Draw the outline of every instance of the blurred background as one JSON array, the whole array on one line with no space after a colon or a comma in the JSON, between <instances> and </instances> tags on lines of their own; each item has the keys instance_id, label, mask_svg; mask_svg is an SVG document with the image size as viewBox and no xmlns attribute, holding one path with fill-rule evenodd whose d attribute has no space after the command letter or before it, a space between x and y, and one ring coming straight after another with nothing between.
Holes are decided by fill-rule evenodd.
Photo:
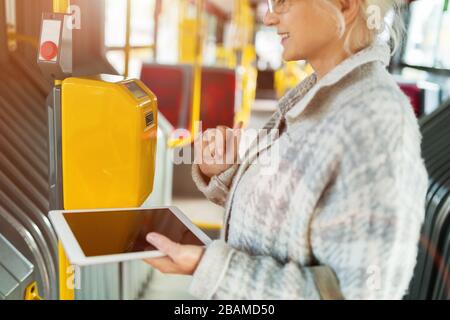
<instances>
[{"instance_id":1,"label":"blurred background","mask_svg":"<svg viewBox=\"0 0 450 320\"><path fill-rule=\"evenodd\" d=\"M73 30L73 76L107 73L139 79L158 96L159 119L156 173L153 192L142 206L176 205L213 238L219 237L222 220L223 208L206 201L196 189L190 175L190 164L174 164L174 156L192 151L192 139L179 139L173 135L177 128L195 134L194 122L202 120L204 130L221 125L231 126L241 120L247 128L261 128L276 109L278 99L314 71L306 61L285 63L281 58L282 48L276 30L263 25L262 20L268 8L264 0L71 0L72 13L79 14L80 28ZM56 238L48 219L48 134L46 99L54 83L43 76L37 65L42 12L52 12L54 0L0 0L0 146L0 249L0 299L21 298L34 282L42 298L58 299L58 270ZM411 102L424 132L424 154L430 171L437 162L437 168L431 176L429 201L439 213L448 199L448 177L449 131L448 102L450 98L450 13L448 0L417 0L404 2L402 13L406 27L406 34L401 48L392 59L389 69ZM81 289L75 291L76 299L142 299L191 298L186 291L191 278L162 275L140 262L85 268L79 272ZM431 253L429 244L422 247L423 268L418 271L419 285L412 285L413 298L448 298L447 250L445 239L438 233ZM13 256L23 268L22 276L13 276L6 261ZM432 222L428 231L429 238L437 232ZM438 263L431 262L437 251L442 260ZM443 227L442 234L448 235L448 230Z\"/></svg>"}]
</instances>

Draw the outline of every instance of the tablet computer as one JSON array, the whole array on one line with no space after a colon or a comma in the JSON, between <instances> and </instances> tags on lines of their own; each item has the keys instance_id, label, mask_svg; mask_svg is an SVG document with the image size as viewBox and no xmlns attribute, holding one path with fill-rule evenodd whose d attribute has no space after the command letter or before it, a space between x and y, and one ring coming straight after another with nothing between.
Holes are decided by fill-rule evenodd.
<instances>
[{"instance_id":1,"label":"tablet computer","mask_svg":"<svg viewBox=\"0 0 450 320\"><path fill-rule=\"evenodd\" d=\"M180 244L198 245L202 246L210 244L211 240L203 231L196 226L176 207L161 207L148 209L140 208L118 209L84 210L59 210L50 212L49 217L72 265L83 266L111 263L133 260L161 257L165 255L146 241L146 235L151 232L157 232Z\"/></svg>"}]
</instances>

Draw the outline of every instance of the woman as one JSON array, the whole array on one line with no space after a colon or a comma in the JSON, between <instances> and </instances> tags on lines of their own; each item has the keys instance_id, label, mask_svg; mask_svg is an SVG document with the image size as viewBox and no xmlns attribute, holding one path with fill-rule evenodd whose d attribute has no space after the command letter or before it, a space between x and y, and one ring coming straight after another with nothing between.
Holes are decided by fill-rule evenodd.
<instances>
[{"instance_id":1,"label":"woman","mask_svg":"<svg viewBox=\"0 0 450 320\"><path fill-rule=\"evenodd\" d=\"M165 258L149 260L149 264L166 273L194 274L190 290L193 295L200 298L229 299L401 299L406 292L413 273L424 210L427 176L420 153L421 136L410 104L386 70L390 57L389 47L378 39L384 28L382 22L388 12L396 7L395 0L272 0L265 21L266 25L276 27L282 39L285 60L307 60L316 72L292 90L280 101L278 109L265 128L279 130L280 135L269 135L269 144L246 155L239 164L229 165L209 162L193 166L193 177L200 190L211 200L227 208L222 239L214 242L206 248L178 245L157 234L150 234L147 240L169 255ZM223 127L214 131L215 141L204 143L203 157L218 157L229 152L231 144L223 141ZM259 163L249 164L275 148L278 152L274 172L268 174ZM213 153L217 146L227 145L221 152Z\"/></svg>"}]
</instances>

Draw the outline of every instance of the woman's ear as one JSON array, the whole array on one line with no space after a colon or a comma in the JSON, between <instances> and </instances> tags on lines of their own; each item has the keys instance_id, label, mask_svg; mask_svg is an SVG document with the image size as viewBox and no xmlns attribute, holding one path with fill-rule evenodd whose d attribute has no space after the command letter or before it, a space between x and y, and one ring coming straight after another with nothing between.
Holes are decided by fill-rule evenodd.
<instances>
[{"instance_id":1,"label":"woman's ear","mask_svg":"<svg viewBox=\"0 0 450 320\"><path fill-rule=\"evenodd\" d=\"M336 0L339 4L342 15L343 14L346 25L351 25L354 23L358 16L360 12L363 0Z\"/></svg>"}]
</instances>

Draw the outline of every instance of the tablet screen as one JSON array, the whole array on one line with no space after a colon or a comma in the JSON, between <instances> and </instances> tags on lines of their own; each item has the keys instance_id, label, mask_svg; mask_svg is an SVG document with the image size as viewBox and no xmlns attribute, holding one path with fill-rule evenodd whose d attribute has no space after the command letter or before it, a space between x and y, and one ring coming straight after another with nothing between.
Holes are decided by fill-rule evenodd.
<instances>
[{"instance_id":1,"label":"tablet screen","mask_svg":"<svg viewBox=\"0 0 450 320\"><path fill-rule=\"evenodd\" d=\"M178 243L196 245L204 245L193 232L186 227L170 209L166 208L162 209L149 209L122 211L90 212L76 213L62 213L86 257L158 250L146 241L146 235L151 232L156 232L161 234Z\"/></svg>"}]
</instances>

